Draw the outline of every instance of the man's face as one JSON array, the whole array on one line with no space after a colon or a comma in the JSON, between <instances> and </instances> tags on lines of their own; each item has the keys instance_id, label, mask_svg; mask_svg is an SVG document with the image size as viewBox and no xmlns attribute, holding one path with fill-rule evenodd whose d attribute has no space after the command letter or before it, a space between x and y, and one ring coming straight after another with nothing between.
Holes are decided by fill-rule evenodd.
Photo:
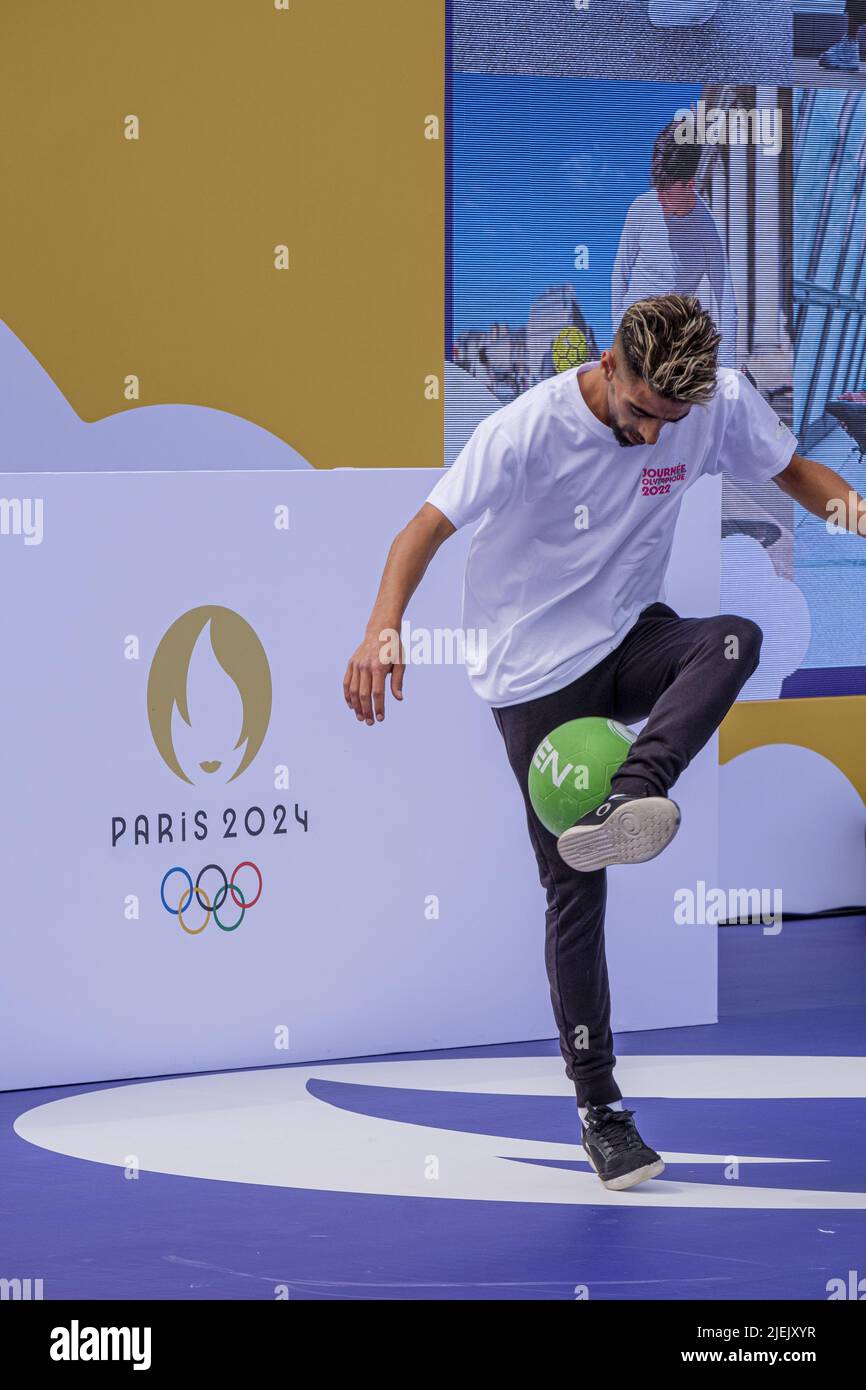
<instances>
[{"instance_id":1,"label":"man's face","mask_svg":"<svg viewBox=\"0 0 866 1390\"><path fill-rule=\"evenodd\" d=\"M684 182L676 182L657 188L657 197L665 215L679 217L688 215L695 207L694 179Z\"/></svg>"},{"instance_id":2,"label":"man's face","mask_svg":"<svg viewBox=\"0 0 866 1390\"><path fill-rule=\"evenodd\" d=\"M623 447L655 445L664 425L672 425L690 414L690 405L660 396L619 362L616 353L608 349L602 355L601 363L608 382L608 403L609 425L618 443Z\"/></svg>"}]
</instances>

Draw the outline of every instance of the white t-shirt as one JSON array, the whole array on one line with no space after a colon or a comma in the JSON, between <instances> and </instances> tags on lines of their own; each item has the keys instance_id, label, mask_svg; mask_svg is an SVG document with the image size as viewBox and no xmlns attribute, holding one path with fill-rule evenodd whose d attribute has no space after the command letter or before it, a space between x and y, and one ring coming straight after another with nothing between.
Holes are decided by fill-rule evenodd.
<instances>
[{"instance_id":1,"label":"white t-shirt","mask_svg":"<svg viewBox=\"0 0 866 1390\"><path fill-rule=\"evenodd\" d=\"M541 382L480 422L451 468L438 481L427 499L458 528L480 520L468 554L463 591L463 629L475 633L473 651L486 657L468 670L473 689L489 704L500 708L532 700L561 689L597 664L620 643L643 609L659 600L683 493L700 475L726 472L742 480L763 481L785 469L796 450L798 441L743 374L720 368L716 395L707 406L694 406L684 420L664 425L655 445L624 447L586 405L576 376L598 364L588 363Z\"/></svg>"}]
</instances>

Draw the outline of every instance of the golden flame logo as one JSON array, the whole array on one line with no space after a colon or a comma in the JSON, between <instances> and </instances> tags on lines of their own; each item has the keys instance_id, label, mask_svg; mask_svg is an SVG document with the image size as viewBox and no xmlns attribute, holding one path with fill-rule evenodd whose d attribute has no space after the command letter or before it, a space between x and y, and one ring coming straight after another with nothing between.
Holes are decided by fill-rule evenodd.
<instances>
[{"instance_id":1,"label":"golden flame logo","mask_svg":"<svg viewBox=\"0 0 866 1390\"><path fill-rule=\"evenodd\" d=\"M269 723L272 705L272 681L267 657L259 637L247 621L234 611L221 606L205 605L189 611L177 619L163 636L154 655L149 674L147 694L148 719L154 742L164 762L177 777L192 785L192 780L182 768L175 749L172 731L172 718L175 707L187 726L191 727L188 691L189 670L193 652L206 627L210 624L210 642L215 660L236 687L241 699L243 714L240 734L234 748L244 750L240 763L228 781L233 781L250 765L262 745ZM213 773L222 766L221 761L213 760L198 764L205 773Z\"/></svg>"}]
</instances>

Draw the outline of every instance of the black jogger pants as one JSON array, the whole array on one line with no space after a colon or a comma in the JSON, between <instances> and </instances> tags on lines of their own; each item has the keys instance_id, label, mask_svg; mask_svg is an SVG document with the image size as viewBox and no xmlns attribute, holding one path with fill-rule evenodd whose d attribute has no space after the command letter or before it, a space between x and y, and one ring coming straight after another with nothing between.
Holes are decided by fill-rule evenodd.
<instances>
[{"instance_id":1,"label":"black jogger pants","mask_svg":"<svg viewBox=\"0 0 866 1390\"><path fill-rule=\"evenodd\" d=\"M749 620L730 615L701 619L683 619L662 602L645 609L619 646L598 665L561 690L528 702L492 710L526 803L529 833L547 898L545 958L554 1013L567 1074L575 1085L578 1105L607 1103L622 1097L613 1075L615 1060L610 1022L610 995L604 941L606 871L583 873L570 869L557 853L556 838L538 820L528 798L528 776L531 759L540 742L556 727L577 717L600 716L626 723L649 719L612 783L612 791L665 796L683 770L713 734L758 663L762 636L760 628Z\"/></svg>"}]
</instances>

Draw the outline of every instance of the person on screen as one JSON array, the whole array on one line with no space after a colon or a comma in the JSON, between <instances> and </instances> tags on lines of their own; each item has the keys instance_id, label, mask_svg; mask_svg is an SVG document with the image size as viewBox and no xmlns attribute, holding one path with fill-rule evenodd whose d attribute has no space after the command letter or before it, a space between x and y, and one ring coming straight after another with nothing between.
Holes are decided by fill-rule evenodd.
<instances>
[{"instance_id":1,"label":"person on screen","mask_svg":"<svg viewBox=\"0 0 866 1390\"><path fill-rule=\"evenodd\" d=\"M681 813L669 794L676 780L710 739L758 664L763 633L743 616L683 617L660 599L683 495L701 476L727 473L746 483L769 480L822 520L841 506L857 533L849 484L833 470L798 455L796 439L742 372L717 367L719 332L696 298L670 294L630 305L611 347L592 360L545 379L482 420L421 507L392 543L364 638L349 659L343 680L343 697L358 721L372 727L384 718L386 677L396 700L402 701L406 657L399 640L406 607L438 549L459 527L473 526L463 586L463 632L484 633L484 661L466 663L470 684L491 710L524 801L529 836L547 898L545 957L561 1052L575 1091L587 1158L606 1187L619 1191L659 1175L665 1164L640 1136L616 1082L605 944L606 866L643 863L662 851L676 834ZM601 805L556 837L535 814L527 777L540 746L560 725L589 715L627 724L646 719ZM469 778L485 783L481 751L476 765L453 766L455 796ZM496 876L506 867L495 859L477 864L477 874Z\"/></svg>"},{"instance_id":2,"label":"person on screen","mask_svg":"<svg viewBox=\"0 0 866 1390\"><path fill-rule=\"evenodd\" d=\"M655 27L677 27L696 26L704 24L717 13L719 0L649 0L649 20Z\"/></svg>"},{"instance_id":3,"label":"person on screen","mask_svg":"<svg viewBox=\"0 0 866 1390\"><path fill-rule=\"evenodd\" d=\"M612 272L611 311L613 332L617 329L628 306L645 298L665 293L696 294L703 279L708 282L714 301L714 316L723 338L719 358L722 365L735 367L737 344L737 304L727 258L715 218L705 201L695 192L695 180L700 160L700 145L676 142L677 121L673 121L661 131L655 142L650 169L652 189L636 198L627 213Z\"/></svg>"},{"instance_id":4,"label":"person on screen","mask_svg":"<svg viewBox=\"0 0 866 1390\"><path fill-rule=\"evenodd\" d=\"M818 57L818 63L827 69L847 72L860 72L859 29L866 24L866 0L847 0L845 11L847 21L846 35Z\"/></svg>"}]
</instances>

